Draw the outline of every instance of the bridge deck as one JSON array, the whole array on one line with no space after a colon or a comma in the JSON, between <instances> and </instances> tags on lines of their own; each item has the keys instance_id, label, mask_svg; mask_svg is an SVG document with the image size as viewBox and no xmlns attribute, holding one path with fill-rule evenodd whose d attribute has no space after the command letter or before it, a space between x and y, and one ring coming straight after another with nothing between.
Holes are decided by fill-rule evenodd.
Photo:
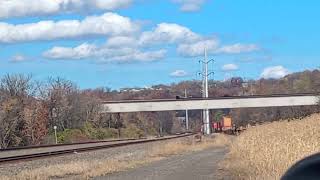
<instances>
[{"instance_id":1,"label":"bridge deck","mask_svg":"<svg viewBox=\"0 0 320 180\"><path fill-rule=\"evenodd\" d=\"M311 94L297 94L293 95L282 95L260 96L235 96L231 97L209 98L202 98L180 99L142 100L138 100L111 102L103 102L103 112L117 113L126 112L147 112L166 111L183 110L188 109L188 110L211 109L241 108L258 107L270 107L293 106L303 106L316 105L319 99L317 95Z\"/></svg>"}]
</instances>

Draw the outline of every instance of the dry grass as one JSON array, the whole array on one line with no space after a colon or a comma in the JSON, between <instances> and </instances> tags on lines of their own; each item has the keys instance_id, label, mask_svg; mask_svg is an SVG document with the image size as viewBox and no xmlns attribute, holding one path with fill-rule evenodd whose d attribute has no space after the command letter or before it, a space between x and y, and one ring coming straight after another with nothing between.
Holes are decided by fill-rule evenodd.
<instances>
[{"instance_id":1,"label":"dry grass","mask_svg":"<svg viewBox=\"0 0 320 180\"><path fill-rule=\"evenodd\" d=\"M105 161L96 161L88 162L80 161L67 164L57 165L29 170L22 171L17 175L9 178L12 179L16 179L23 180L21 179L36 180L40 180L54 178L62 178L71 179L69 178L78 179L89 179L89 177L93 177L109 173L117 172L124 169L128 169L147 162L148 161L137 161L139 160L129 162L129 163L123 160L122 161L118 160L107 160Z\"/></svg>"},{"instance_id":2,"label":"dry grass","mask_svg":"<svg viewBox=\"0 0 320 180\"><path fill-rule=\"evenodd\" d=\"M202 142L197 142L192 138L181 140L170 141L160 144L158 144L147 150L143 159L138 159L129 154L115 157L111 160L103 160L81 161L66 163L68 164L55 165L28 170L25 170L12 177L8 177L0 176L0 179L6 179L29 180L41 180L53 178L80 179L88 179L91 177L95 177L104 175L129 169L134 168L141 165L159 160L169 156L193 151L197 151L205 149L214 146L224 146L224 142L225 138L223 135L220 135L215 138L204 138Z\"/></svg>"},{"instance_id":3,"label":"dry grass","mask_svg":"<svg viewBox=\"0 0 320 180\"><path fill-rule=\"evenodd\" d=\"M211 147L222 147L226 145L228 140L230 140L226 137L227 136L222 134L218 134L213 138L211 137L203 138L201 142L197 142L193 139L189 139L189 141L175 141L167 143L160 148L158 147L154 147L150 152L149 156L154 157L164 157L179 154L182 152L198 151Z\"/></svg>"},{"instance_id":4,"label":"dry grass","mask_svg":"<svg viewBox=\"0 0 320 180\"><path fill-rule=\"evenodd\" d=\"M287 169L300 159L320 151L320 114L316 114L301 120L275 122L251 128L236 138L231 146L230 151L226 159L222 164L223 167L232 173L234 179L279 179L285 173Z\"/></svg>"}]
</instances>

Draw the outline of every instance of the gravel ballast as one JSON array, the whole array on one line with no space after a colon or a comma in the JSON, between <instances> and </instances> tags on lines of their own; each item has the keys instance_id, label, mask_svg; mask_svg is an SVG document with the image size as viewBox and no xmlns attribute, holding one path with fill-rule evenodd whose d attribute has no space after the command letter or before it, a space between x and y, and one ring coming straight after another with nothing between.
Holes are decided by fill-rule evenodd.
<instances>
[{"instance_id":1,"label":"gravel ballast","mask_svg":"<svg viewBox=\"0 0 320 180\"><path fill-rule=\"evenodd\" d=\"M177 141L177 139L170 140L156 142L152 142L141 144L127 145L129 146L116 147L107 149L103 149L95 151L86 152L70 154L69 155L53 157L44 159L39 159L31 161L28 161L11 164L4 164L0 165L0 175L5 176L12 176L16 175L20 172L26 170L30 170L48 166L52 165L56 165L70 163L75 162L101 160L114 160L115 158L122 159L143 159L147 151L151 149L152 147L157 146L161 147L162 144L172 141ZM179 140L184 139L188 139L188 136L183 138L179 138Z\"/></svg>"}]
</instances>

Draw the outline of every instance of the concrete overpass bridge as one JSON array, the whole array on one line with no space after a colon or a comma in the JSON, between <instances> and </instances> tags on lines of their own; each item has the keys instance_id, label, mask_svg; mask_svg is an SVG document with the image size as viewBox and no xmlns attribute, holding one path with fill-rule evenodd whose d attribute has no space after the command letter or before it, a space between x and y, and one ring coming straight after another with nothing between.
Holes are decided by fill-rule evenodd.
<instances>
[{"instance_id":1,"label":"concrete overpass bridge","mask_svg":"<svg viewBox=\"0 0 320 180\"><path fill-rule=\"evenodd\" d=\"M189 110L214 109L246 108L261 107L276 107L299 106L306 106L315 105L319 102L319 97L314 94L293 94L289 95L285 94L278 94L274 95L267 95L245 96L233 96L229 97L209 98L199 98L177 99L169 99L147 100L132 100L116 101L102 102L103 106L103 113L116 113L139 112L151 112L166 111Z\"/></svg>"}]
</instances>

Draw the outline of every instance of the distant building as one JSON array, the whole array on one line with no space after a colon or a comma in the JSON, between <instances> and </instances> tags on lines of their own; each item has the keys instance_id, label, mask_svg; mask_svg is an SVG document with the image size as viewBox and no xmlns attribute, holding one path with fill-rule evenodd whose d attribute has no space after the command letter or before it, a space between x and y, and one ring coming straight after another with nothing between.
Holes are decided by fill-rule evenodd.
<instances>
[{"instance_id":1,"label":"distant building","mask_svg":"<svg viewBox=\"0 0 320 180\"><path fill-rule=\"evenodd\" d=\"M233 77L231 80L231 85L234 87L241 87L244 82L242 78L240 77Z\"/></svg>"},{"instance_id":2,"label":"distant building","mask_svg":"<svg viewBox=\"0 0 320 180\"><path fill-rule=\"evenodd\" d=\"M121 87L120 92L137 92L149 90L156 91L160 91L164 89L160 87L146 87L142 88L136 87L134 88L122 88Z\"/></svg>"}]
</instances>

